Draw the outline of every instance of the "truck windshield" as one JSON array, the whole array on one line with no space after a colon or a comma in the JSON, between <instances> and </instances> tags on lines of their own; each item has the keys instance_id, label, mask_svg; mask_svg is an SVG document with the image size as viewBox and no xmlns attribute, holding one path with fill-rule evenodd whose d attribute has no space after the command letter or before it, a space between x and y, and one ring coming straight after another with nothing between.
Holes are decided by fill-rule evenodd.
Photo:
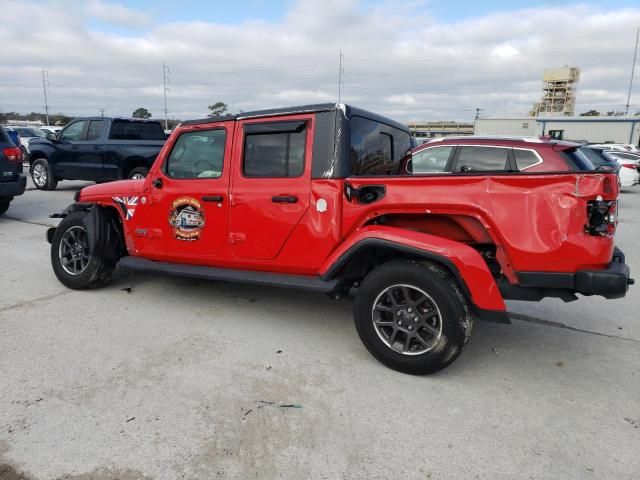
<instances>
[{"instance_id":1,"label":"truck windshield","mask_svg":"<svg viewBox=\"0 0 640 480\"><path fill-rule=\"evenodd\" d=\"M159 123L151 122L139 122L124 120L113 120L109 136L109 139L114 140L135 140L164 141L166 137L161 125Z\"/></svg>"}]
</instances>

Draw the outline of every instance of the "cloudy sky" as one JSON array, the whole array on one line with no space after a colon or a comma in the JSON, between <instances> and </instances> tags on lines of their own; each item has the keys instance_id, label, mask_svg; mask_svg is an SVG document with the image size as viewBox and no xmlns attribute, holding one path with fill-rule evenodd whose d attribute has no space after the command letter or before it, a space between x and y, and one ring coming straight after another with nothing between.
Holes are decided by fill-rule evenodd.
<instances>
[{"instance_id":1,"label":"cloudy sky","mask_svg":"<svg viewBox=\"0 0 640 480\"><path fill-rule=\"evenodd\" d=\"M484 116L513 116L526 114L541 94L543 68L569 65L581 68L577 110L624 110L637 28L640 24L640 5L637 1L607 0L581 2L469 1L448 2L425 0L237 0L232 2L199 0L54 0L50 1L0 0L3 22L0 31L0 111L44 111L41 68L48 72L50 111L76 115L94 115L104 108L107 115L129 115L136 107L145 107L156 117L163 117L162 61L169 66L168 110L170 118L194 118L206 115L208 104L223 100L235 111L338 100L339 49L344 52L342 100L401 120L471 120L480 107ZM631 99L632 111L640 111L640 65Z\"/></svg>"}]
</instances>

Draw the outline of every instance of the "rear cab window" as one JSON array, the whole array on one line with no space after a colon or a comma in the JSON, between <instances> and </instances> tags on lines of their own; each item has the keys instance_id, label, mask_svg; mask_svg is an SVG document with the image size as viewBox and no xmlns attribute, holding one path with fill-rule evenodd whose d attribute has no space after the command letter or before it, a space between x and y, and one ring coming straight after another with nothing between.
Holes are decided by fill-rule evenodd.
<instances>
[{"instance_id":1,"label":"rear cab window","mask_svg":"<svg viewBox=\"0 0 640 480\"><path fill-rule=\"evenodd\" d=\"M126 120L113 120L111 126L109 137L110 140L135 140L158 141L164 141L166 138L164 131L159 123L153 122L138 122Z\"/></svg>"},{"instance_id":2,"label":"rear cab window","mask_svg":"<svg viewBox=\"0 0 640 480\"><path fill-rule=\"evenodd\" d=\"M413 145L409 133L386 124L358 116L351 116L351 135L350 142L351 164L350 174L356 176L397 175L401 173L402 162Z\"/></svg>"}]
</instances>

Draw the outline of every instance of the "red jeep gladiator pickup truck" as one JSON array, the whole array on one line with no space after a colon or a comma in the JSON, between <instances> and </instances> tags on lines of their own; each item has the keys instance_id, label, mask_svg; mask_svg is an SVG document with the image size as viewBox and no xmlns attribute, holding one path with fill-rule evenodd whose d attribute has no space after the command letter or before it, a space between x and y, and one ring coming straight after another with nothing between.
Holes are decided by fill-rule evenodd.
<instances>
[{"instance_id":1,"label":"red jeep gladiator pickup truck","mask_svg":"<svg viewBox=\"0 0 640 480\"><path fill-rule=\"evenodd\" d=\"M101 287L109 282L116 266L200 278L273 285L314 290L336 296L355 295L354 315L357 331L367 349L385 365L405 373L424 374L439 371L455 360L469 339L475 318L509 323L504 298L536 301L551 295L570 302L579 294L621 298L632 282L622 252L614 247L618 186L615 174L591 169L550 172L507 170L416 174L405 171L413 143L408 128L400 123L357 108L337 103L257 112L185 122L172 133L145 179L120 181L85 187L63 214L59 226L48 231L53 269L60 282L74 289ZM559 142L558 149L570 149L573 145Z\"/></svg>"}]
</instances>

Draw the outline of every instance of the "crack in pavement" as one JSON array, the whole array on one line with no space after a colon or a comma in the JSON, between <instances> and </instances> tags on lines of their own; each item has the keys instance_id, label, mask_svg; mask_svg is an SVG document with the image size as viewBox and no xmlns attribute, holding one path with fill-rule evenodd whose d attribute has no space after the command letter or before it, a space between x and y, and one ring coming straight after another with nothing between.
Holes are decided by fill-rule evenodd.
<instances>
[{"instance_id":1,"label":"crack in pavement","mask_svg":"<svg viewBox=\"0 0 640 480\"><path fill-rule=\"evenodd\" d=\"M640 343L640 340L632 338L620 336L593 331L578 328L559 322L541 319L523 314L515 313L508 313L509 317L513 320L519 320L524 322L570 330L573 331L615 339L623 340L638 343Z\"/></svg>"},{"instance_id":2,"label":"crack in pavement","mask_svg":"<svg viewBox=\"0 0 640 480\"><path fill-rule=\"evenodd\" d=\"M47 227L55 227L55 225L54 225L43 223L32 221L25 220L5 215L3 218L4 219L16 221L22 223L30 224L35 225Z\"/></svg>"},{"instance_id":3,"label":"crack in pavement","mask_svg":"<svg viewBox=\"0 0 640 480\"><path fill-rule=\"evenodd\" d=\"M44 301L45 301L61 296L73 293L73 291L62 291L55 294L50 295L29 300L16 304L5 307L0 308L0 313L2 313L20 308Z\"/></svg>"}]
</instances>

